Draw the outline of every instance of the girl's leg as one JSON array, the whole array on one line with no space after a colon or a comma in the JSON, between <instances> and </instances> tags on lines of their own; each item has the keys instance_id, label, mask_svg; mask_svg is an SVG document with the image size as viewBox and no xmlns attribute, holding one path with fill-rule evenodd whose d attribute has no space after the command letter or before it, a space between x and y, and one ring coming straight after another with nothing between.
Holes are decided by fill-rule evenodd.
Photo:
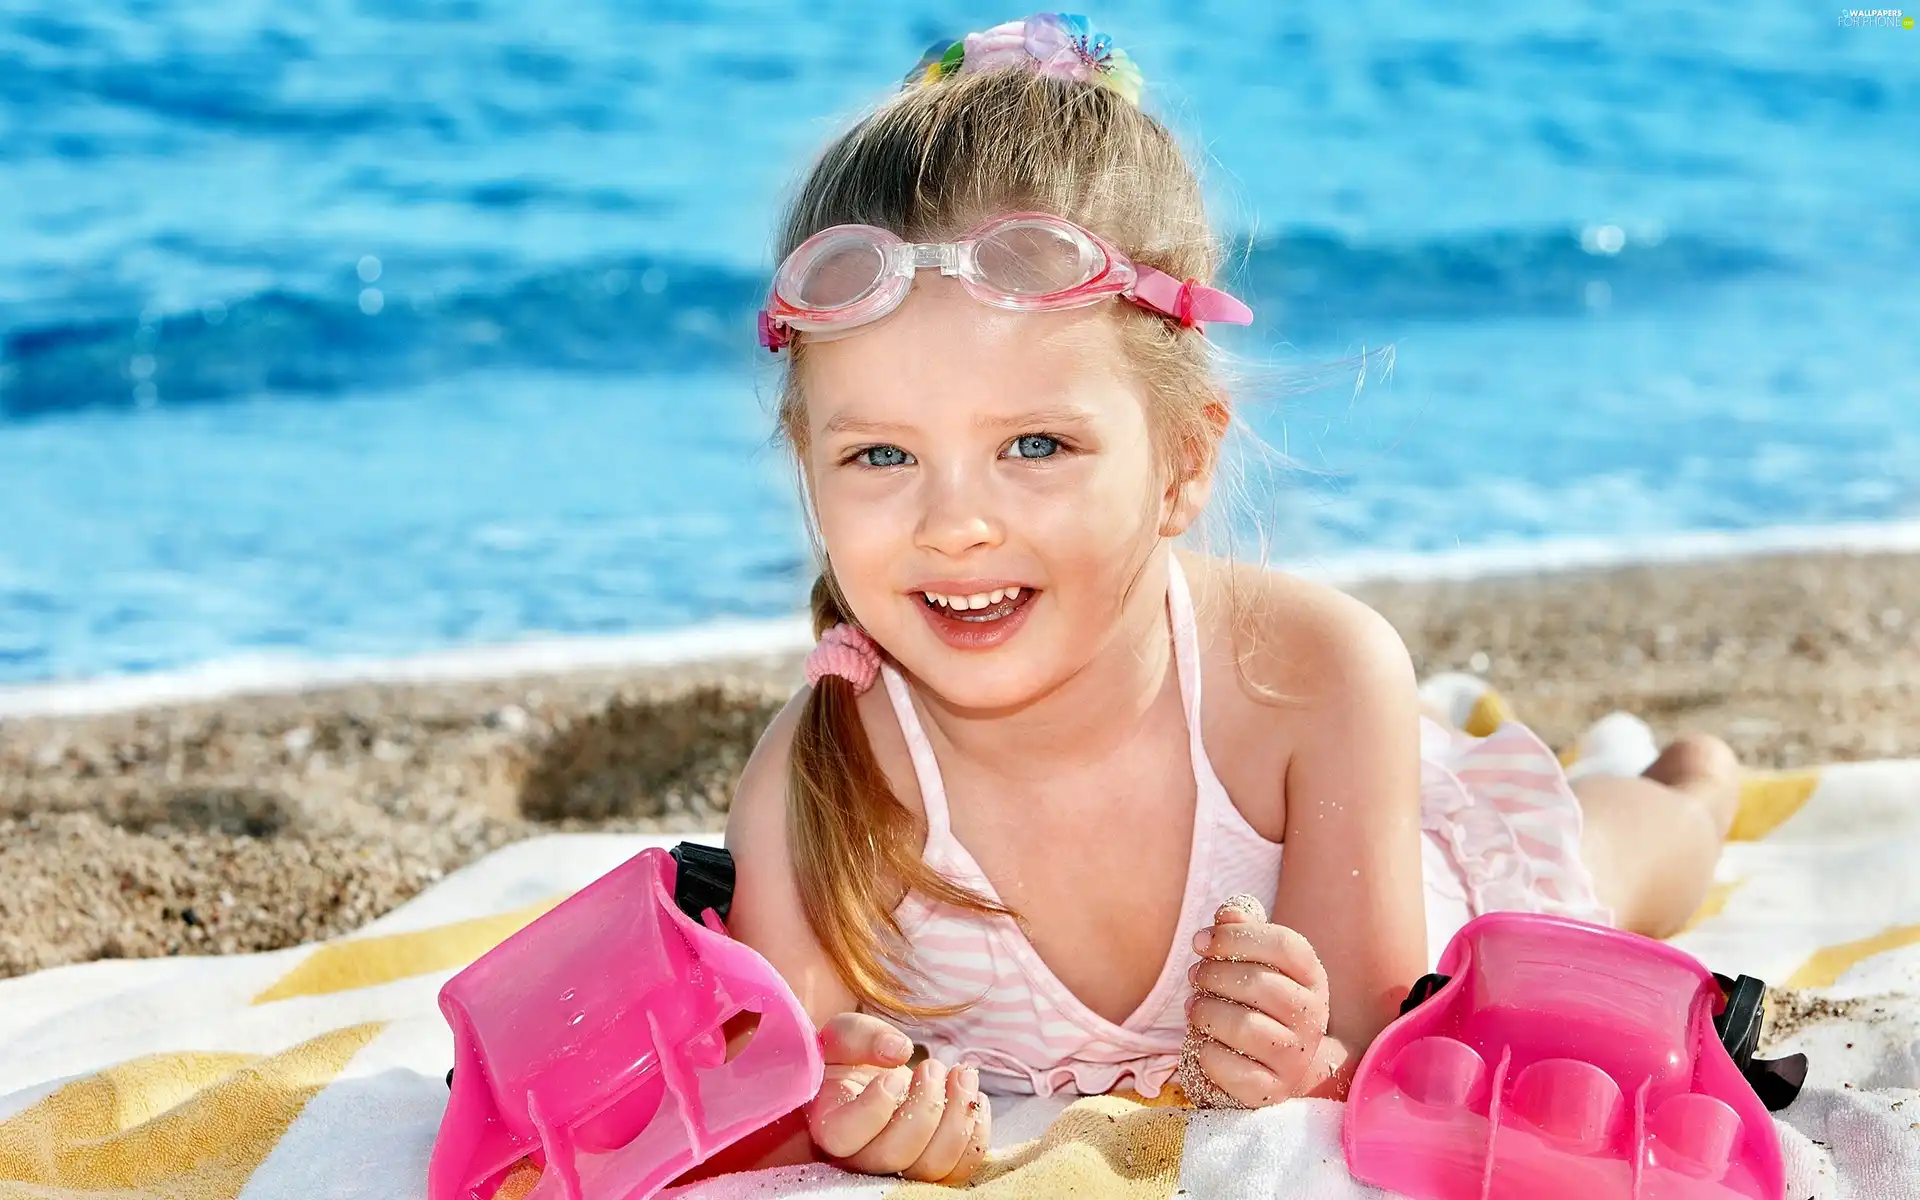
<instances>
[{"instance_id":1,"label":"girl's leg","mask_svg":"<svg viewBox=\"0 0 1920 1200\"><path fill-rule=\"evenodd\" d=\"M1618 927L1658 938L1675 934L1700 906L1710 886L1721 847L1732 824L1738 803L1739 765L1731 749L1716 737L1691 735L1674 742L1642 776L1632 778L1589 776L1572 785L1585 814L1581 854L1592 875L1599 900L1613 909Z\"/></svg>"}]
</instances>

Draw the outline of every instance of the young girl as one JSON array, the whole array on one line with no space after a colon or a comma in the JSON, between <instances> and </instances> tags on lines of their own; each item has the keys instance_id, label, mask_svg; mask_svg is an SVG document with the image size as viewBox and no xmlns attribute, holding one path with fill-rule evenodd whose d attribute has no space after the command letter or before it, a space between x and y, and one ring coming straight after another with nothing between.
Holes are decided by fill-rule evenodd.
<instances>
[{"instance_id":1,"label":"young girl","mask_svg":"<svg viewBox=\"0 0 1920 1200\"><path fill-rule=\"evenodd\" d=\"M824 1034L828 1081L804 1116L807 1151L860 1171L957 1182L985 1157L991 1093L1159 1093L1180 1067L1184 1040L1200 1047L1188 1084L1241 1107L1342 1093L1353 1065L1454 929L1492 907L1558 912L1659 935L1674 932L1701 900L1733 811L1736 764L1711 738L1675 743L1643 777L1567 781L1553 753L1518 724L1478 741L1422 716L1408 652L1382 617L1336 590L1173 548L1207 505L1233 401L1214 380L1203 323L1251 315L1212 284L1219 254L1193 174L1167 130L1139 108L1133 65L1076 19L1043 15L973 35L915 69L906 89L828 146L792 205L761 336L788 355L781 415L825 566L812 597L820 645L807 664L809 683L768 728L741 781L726 836L739 873L731 929L779 968Z\"/></svg>"}]
</instances>

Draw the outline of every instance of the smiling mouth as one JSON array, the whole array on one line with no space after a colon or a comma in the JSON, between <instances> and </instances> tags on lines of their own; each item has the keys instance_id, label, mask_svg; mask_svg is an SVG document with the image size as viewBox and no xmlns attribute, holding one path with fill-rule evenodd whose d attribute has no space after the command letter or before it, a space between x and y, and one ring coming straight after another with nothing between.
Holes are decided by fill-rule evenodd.
<instances>
[{"instance_id":1,"label":"smiling mouth","mask_svg":"<svg viewBox=\"0 0 1920 1200\"><path fill-rule=\"evenodd\" d=\"M1036 588L1016 587L968 597L948 597L923 592L918 594L924 606L945 619L972 624L990 623L1004 619L1029 603L1037 593Z\"/></svg>"}]
</instances>

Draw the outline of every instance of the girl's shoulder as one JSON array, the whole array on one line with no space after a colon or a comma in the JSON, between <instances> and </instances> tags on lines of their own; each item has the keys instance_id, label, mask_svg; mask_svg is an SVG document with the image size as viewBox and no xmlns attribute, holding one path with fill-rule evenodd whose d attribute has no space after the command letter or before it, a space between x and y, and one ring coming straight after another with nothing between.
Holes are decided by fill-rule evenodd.
<instances>
[{"instance_id":1,"label":"girl's shoulder","mask_svg":"<svg viewBox=\"0 0 1920 1200\"><path fill-rule=\"evenodd\" d=\"M1409 704L1417 688L1411 658L1399 633L1383 616L1360 600L1331 586L1253 564L1182 552L1181 559L1193 596L1201 656L1204 736L1218 775L1239 804L1243 792L1273 791L1272 804L1284 805L1280 785L1297 747L1362 710ZM1247 799L1256 808L1264 803L1251 794Z\"/></svg>"},{"instance_id":2,"label":"girl's shoulder","mask_svg":"<svg viewBox=\"0 0 1920 1200\"><path fill-rule=\"evenodd\" d=\"M1208 684L1223 670L1248 699L1287 700L1288 708L1340 702L1351 687L1382 683L1412 683L1411 658L1398 632L1381 614L1357 598L1331 586L1258 565L1183 553L1181 557L1192 591Z\"/></svg>"}]
</instances>

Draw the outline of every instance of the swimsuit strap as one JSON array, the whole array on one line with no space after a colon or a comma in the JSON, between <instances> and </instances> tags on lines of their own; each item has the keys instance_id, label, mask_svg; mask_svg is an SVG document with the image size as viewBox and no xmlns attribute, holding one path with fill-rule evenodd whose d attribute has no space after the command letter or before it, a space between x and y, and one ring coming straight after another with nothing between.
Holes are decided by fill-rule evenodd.
<instances>
[{"instance_id":1,"label":"swimsuit strap","mask_svg":"<svg viewBox=\"0 0 1920 1200\"><path fill-rule=\"evenodd\" d=\"M1204 756L1199 740L1201 704L1201 682L1197 622L1186 577L1177 557L1170 553L1168 557L1169 581L1168 606L1171 620L1177 673L1192 747Z\"/></svg>"},{"instance_id":2,"label":"swimsuit strap","mask_svg":"<svg viewBox=\"0 0 1920 1200\"><path fill-rule=\"evenodd\" d=\"M943 781L931 743L918 716L906 681L891 664L883 663L880 669L896 718L908 748L920 792L927 828L927 849L931 851L951 840L951 829Z\"/></svg>"},{"instance_id":3,"label":"swimsuit strap","mask_svg":"<svg viewBox=\"0 0 1920 1200\"><path fill-rule=\"evenodd\" d=\"M1196 823L1205 823L1210 830L1226 830L1231 842L1240 840L1238 834L1249 835L1264 845L1267 840L1248 825L1212 766L1205 746L1202 716L1203 670L1197 618L1187 580L1177 557L1169 556L1169 606L1174 628L1174 641L1188 725L1190 760L1196 787ZM1189 889L1206 885L1206 879L1190 874ZM1196 856L1204 848L1196 844Z\"/></svg>"}]
</instances>

